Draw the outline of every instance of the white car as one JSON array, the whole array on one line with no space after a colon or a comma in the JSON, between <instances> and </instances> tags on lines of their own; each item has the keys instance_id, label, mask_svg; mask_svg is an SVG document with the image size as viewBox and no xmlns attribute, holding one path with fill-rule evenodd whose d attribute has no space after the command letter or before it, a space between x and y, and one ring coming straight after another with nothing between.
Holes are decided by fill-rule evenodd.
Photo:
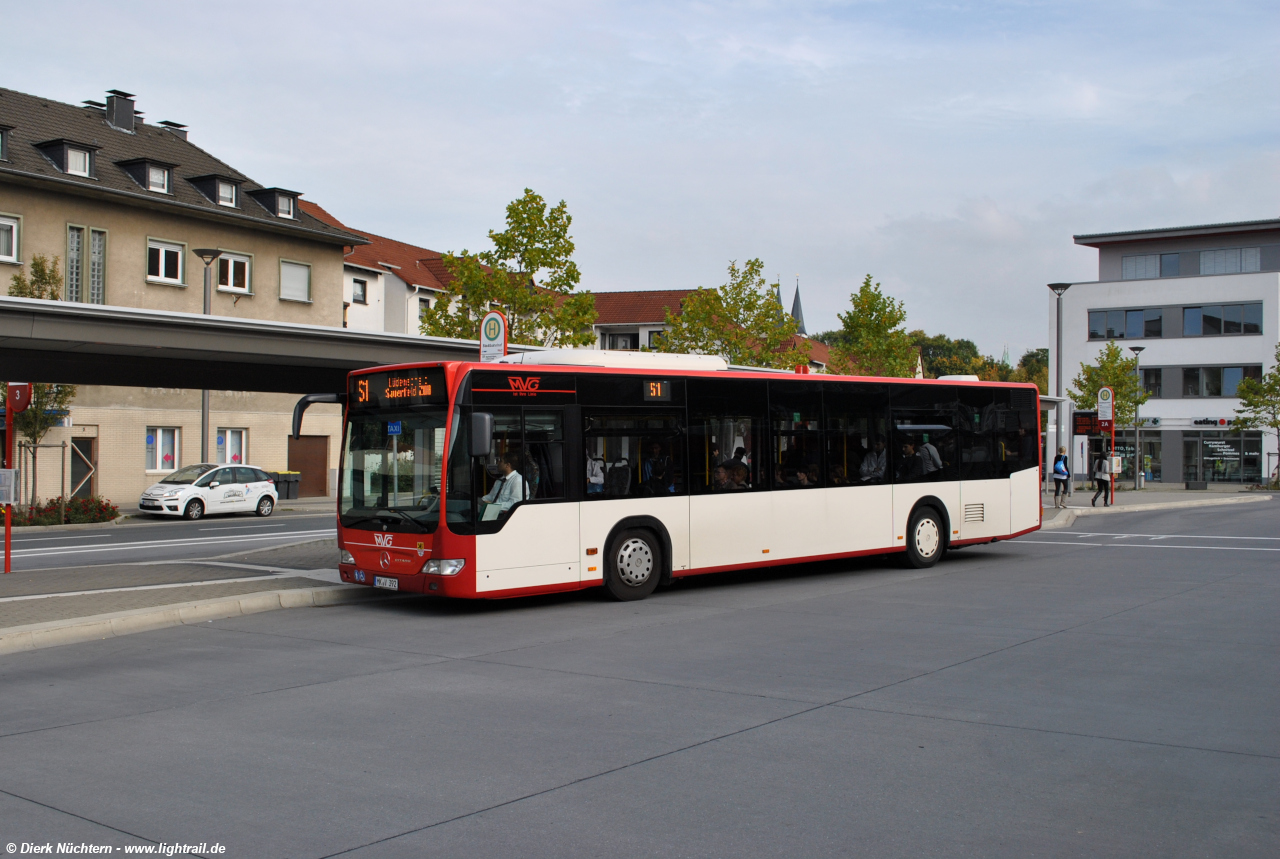
<instances>
[{"instance_id":1,"label":"white car","mask_svg":"<svg viewBox=\"0 0 1280 859\"><path fill-rule=\"evenodd\" d=\"M278 494L272 479L264 470L251 466L201 463L182 467L147 489L141 496L138 508L145 513L183 517L190 520L197 520L208 514L246 512L252 511L262 517L270 516L278 500Z\"/></svg>"}]
</instances>

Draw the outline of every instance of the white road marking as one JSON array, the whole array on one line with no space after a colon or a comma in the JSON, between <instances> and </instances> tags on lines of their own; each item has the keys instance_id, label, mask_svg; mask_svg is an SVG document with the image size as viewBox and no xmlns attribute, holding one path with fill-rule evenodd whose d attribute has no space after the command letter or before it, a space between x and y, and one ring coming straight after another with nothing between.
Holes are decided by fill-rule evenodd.
<instances>
[{"instance_id":1,"label":"white road marking","mask_svg":"<svg viewBox=\"0 0 1280 859\"><path fill-rule=\"evenodd\" d=\"M118 551L127 549L172 548L245 542L312 536L317 538L336 535L336 528L312 531L285 532L268 535L252 536L242 536L230 535L219 537L212 537L121 543L108 543L70 548L55 547L51 549L27 549L14 551L14 557L28 558L80 553Z\"/></svg>"},{"instance_id":2,"label":"white road marking","mask_svg":"<svg viewBox=\"0 0 1280 859\"><path fill-rule=\"evenodd\" d=\"M1203 539L1226 540L1253 540L1280 541L1280 537L1266 537L1219 535L1194 535L1174 534L1160 535L1133 533L1085 532L1072 535L1079 537L1145 537L1155 539Z\"/></svg>"},{"instance_id":3,"label":"white road marking","mask_svg":"<svg viewBox=\"0 0 1280 859\"><path fill-rule=\"evenodd\" d=\"M289 523L280 522L278 523L251 525L228 525L209 528L200 528L199 531L212 531L227 530L241 528L257 528L280 527L288 527Z\"/></svg>"},{"instance_id":4,"label":"white road marking","mask_svg":"<svg viewBox=\"0 0 1280 859\"><path fill-rule=\"evenodd\" d=\"M1280 548L1241 546L1243 547L1226 546L1166 545L1111 543L1085 543L1066 541L1040 540L1029 540L1020 538L1016 542L1023 543L1046 545L1081 546L1146 549L1152 548L1163 549L1191 549L1215 551L1247 551L1280 552ZM1011 544L1015 541L1004 541Z\"/></svg>"},{"instance_id":5,"label":"white road marking","mask_svg":"<svg viewBox=\"0 0 1280 859\"><path fill-rule=\"evenodd\" d=\"M15 543L24 542L48 541L53 540L68 540L91 539L102 536L97 534L60 537L36 537L15 539L11 541Z\"/></svg>"}]
</instances>

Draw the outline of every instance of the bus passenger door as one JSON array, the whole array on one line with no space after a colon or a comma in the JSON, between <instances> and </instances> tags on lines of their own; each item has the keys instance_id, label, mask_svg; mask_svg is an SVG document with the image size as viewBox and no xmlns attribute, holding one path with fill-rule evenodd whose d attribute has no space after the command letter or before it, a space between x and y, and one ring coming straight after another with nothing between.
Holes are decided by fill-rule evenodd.
<instances>
[{"instance_id":1,"label":"bus passenger door","mask_svg":"<svg viewBox=\"0 0 1280 859\"><path fill-rule=\"evenodd\" d=\"M489 457L477 465L477 492L481 499L476 544L478 592L531 588L579 581L578 552L579 537L578 506L566 497L564 408L492 409L495 420L494 444Z\"/></svg>"}]
</instances>

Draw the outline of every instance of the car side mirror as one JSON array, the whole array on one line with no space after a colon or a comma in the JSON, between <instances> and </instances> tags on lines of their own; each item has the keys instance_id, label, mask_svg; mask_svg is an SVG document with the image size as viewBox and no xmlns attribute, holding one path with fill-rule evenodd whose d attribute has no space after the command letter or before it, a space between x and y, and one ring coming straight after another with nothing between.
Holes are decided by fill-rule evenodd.
<instances>
[{"instance_id":1,"label":"car side mirror","mask_svg":"<svg viewBox=\"0 0 1280 859\"><path fill-rule=\"evenodd\" d=\"M472 414L471 435L471 448L470 452L472 457L483 457L488 455L492 447L494 420L492 413L476 412Z\"/></svg>"},{"instance_id":2,"label":"car side mirror","mask_svg":"<svg viewBox=\"0 0 1280 859\"><path fill-rule=\"evenodd\" d=\"M217 487L222 484L218 481L213 481L208 484L209 488L213 488Z\"/></svg>"}]
</instances>

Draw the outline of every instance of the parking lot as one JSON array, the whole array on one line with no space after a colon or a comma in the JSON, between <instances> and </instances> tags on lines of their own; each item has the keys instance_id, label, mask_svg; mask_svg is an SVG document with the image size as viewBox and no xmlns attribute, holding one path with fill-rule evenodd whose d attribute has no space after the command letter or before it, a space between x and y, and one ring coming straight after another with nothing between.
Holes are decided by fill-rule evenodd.
<instances>
[{"instance_id":1,"label":"parking lot","mask_svg":"<svg viewBox=\"0 0 1280 859\"><path fill-rule=\"evenodd\" d=\"M276 612L0 657L0 842L222 843L231 857L524 856L1275 856L1280 799L1279 503L1156 513L1117 513L1004 544L961 550L930 571L904 570L883 559L704 577L679 584L641 603L612 603L594 592L505 602L461 603L427 598Z\"/></svg>"}]
</instances>

